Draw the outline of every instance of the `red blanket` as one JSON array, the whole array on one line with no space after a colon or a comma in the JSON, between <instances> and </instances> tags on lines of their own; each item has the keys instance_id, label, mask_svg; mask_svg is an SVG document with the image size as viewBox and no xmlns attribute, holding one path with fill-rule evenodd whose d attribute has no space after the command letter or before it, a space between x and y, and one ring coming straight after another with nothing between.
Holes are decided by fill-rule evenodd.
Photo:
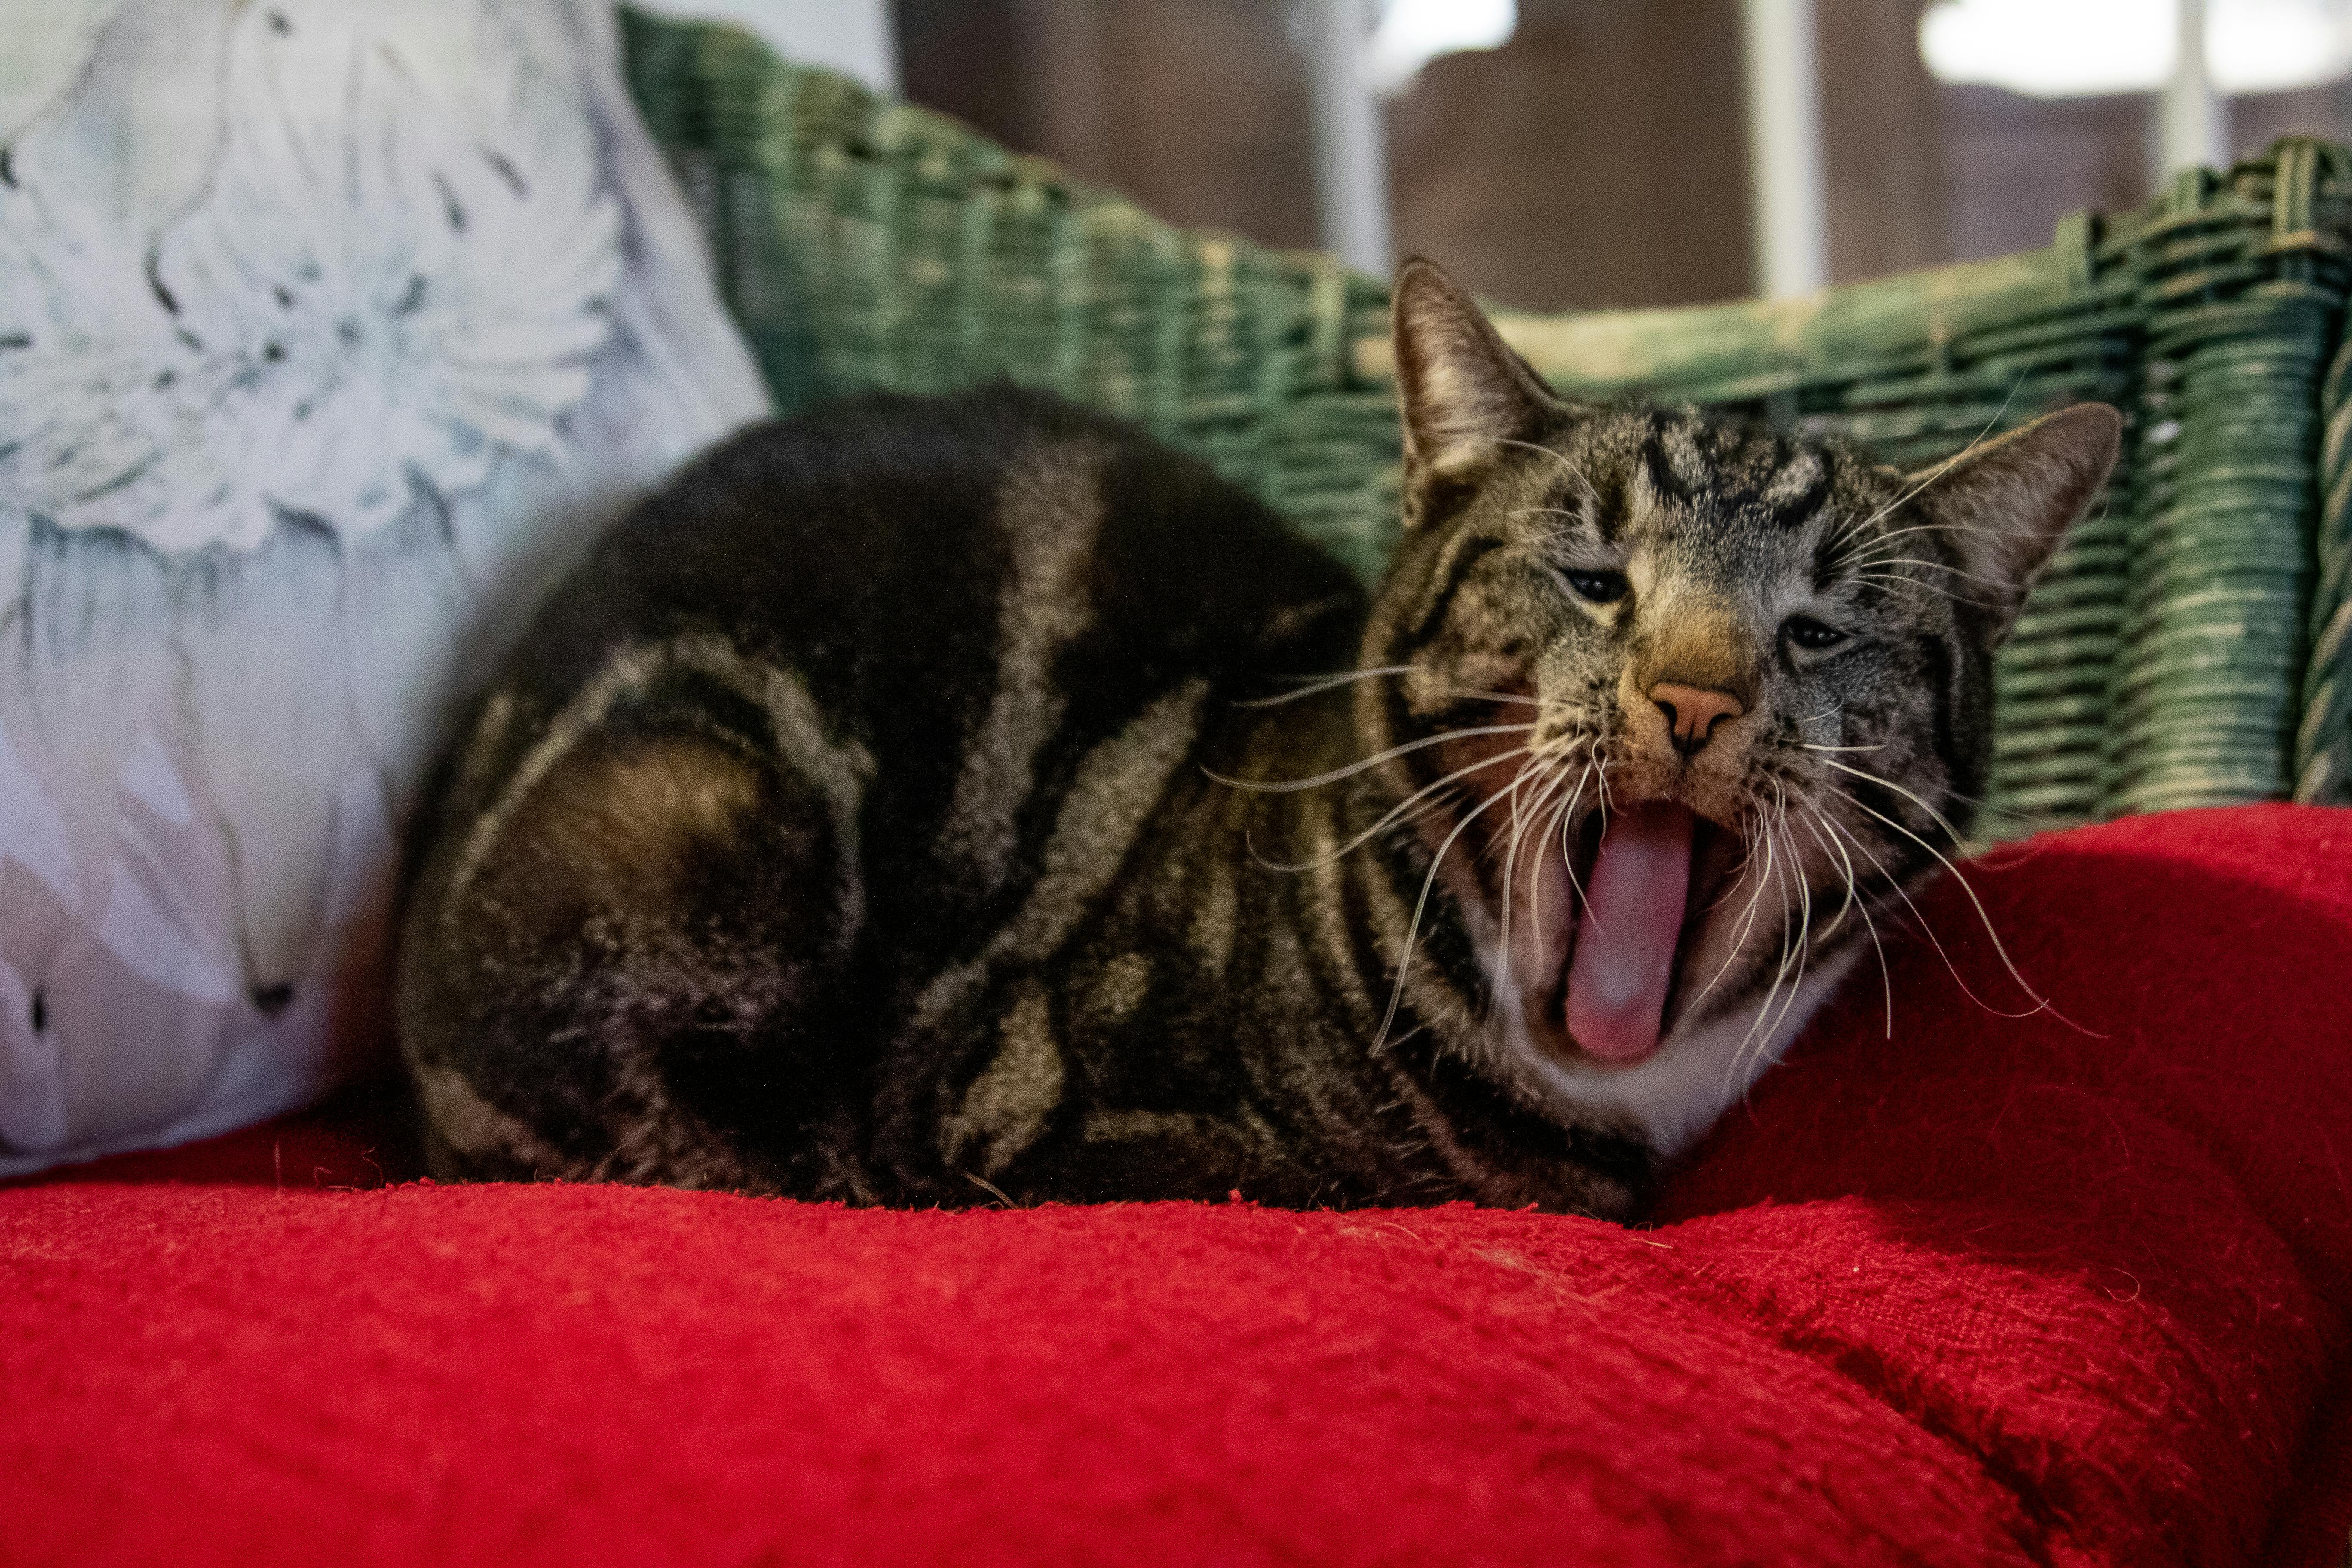
<instances>
[{"instance_id":1,"label":"red blanket","mask_svg":"<svg viewBox=\"0 0 2352 1568\"><path fill-rule=\"evenodd\" d=\"M1239 1204L908 1215L618 1188L401 1185L394 1150L318 1118L0 1192L0 1560L14 1564L1529 1563L2340 1563L2352 1515L2352 815L2276 808L2147 817L2040 840L1970 872L1997 929L2066 1017L2000 1018L1965 997L1932 944L1892 938L1893 1041L1874 964L1684 1173L1655 1230L1471 1209L1296 1215ZM1994 1008L2021 1006L1957 886L1926 901L1958 974Z\"/></svg>"}]
</instances>

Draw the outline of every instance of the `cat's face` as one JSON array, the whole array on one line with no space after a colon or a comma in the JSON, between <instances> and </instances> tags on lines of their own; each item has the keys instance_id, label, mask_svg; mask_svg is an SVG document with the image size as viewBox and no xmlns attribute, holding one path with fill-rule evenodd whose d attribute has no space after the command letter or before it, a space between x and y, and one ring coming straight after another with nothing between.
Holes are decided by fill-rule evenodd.
<instances>
[{"instance_id":1,"label":"cat's face","mask_svg":"<svg viewBox=\"0 0 2352 1568\"><path fill-rule=\"evenodd\" d=\"M2085 405L1981 446L1944 471L1906 477L1835 445L1799 441L1694 414L1570 406L1554 399L1442 272L1415 263L1398 280L1397 353L1407 432L1407 536L1377 605L1363 662L1398 673L1362 683L1358 725L1370 751L1401 748L1382 773L1435 860L1432 919L1461 921L1478 973L1432 960L1407 972L1416 1007L1496 1074L1552 1102L1630 1115L1667 1149L1685 1142L1769 1062L1906 889L1954 849L1988 770L1991 658L2032 573L2105 479L2121 426L2112 409Z\"/></svg>"}]
</instances>

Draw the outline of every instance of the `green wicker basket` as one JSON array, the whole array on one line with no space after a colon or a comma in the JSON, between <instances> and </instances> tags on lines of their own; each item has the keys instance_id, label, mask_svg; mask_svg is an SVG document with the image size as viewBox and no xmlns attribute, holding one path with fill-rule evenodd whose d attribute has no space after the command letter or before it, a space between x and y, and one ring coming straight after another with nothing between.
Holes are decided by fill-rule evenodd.
<instances>
[{"instance_id":1,"label":"green wicker basket","mask_svg":"<svg viewBox=\"0 0 2352 1568\"><path fill-rule=\"evenodd\" d=\"M2126 411L2126 451L2107 495L2036 586L2001 657L1994 800L2008 831L2154 809L2283 797L2352 804L2352 347L2344 344L2342 307L2352 280L2352 152L2291 140L2226 174L2189 174L2139 212L2069 218L2045 250L1832 289L1803 300L1559 317L1501 314L1505 333L1563 391L1706 403L1851 437L1891 461L1918 466L1952 453L1979 433L2086 397ZM938 392L1003 376L1130 417L1248 487L1369 577L1378 573L1394 539L1399 445L1386 341L1387 287L1322 255L1271 252L1230 237L1174 227L938 115L880 99L838 76L783 64L746 33L624 14L629 81L705 226L724 293L784 409L861 389Z\"/></svg>"}]
</instances>

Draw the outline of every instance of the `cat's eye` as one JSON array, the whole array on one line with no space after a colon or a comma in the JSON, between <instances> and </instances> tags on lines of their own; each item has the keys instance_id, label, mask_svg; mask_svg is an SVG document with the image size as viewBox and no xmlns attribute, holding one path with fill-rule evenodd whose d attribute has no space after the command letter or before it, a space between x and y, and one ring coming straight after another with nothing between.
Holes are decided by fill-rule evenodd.
<instances>
[{"instance_id":1,"label":"cat's eye","mask_svg":"<svg viewBox=\"0 0 2352 1568\"><path fill-rule=\"evenodd\" d=\"M1798 647L1811 651L1826 650L1848 640L1848 634L1810 616L1793 616L1784 625L1784 635Z\"/></svg>"},{"instance_id":2,"label":"cat's eye","mask_svg":"<svg viewBox=\"0 0 2352 1568\"><path fill-rule=\"evenodd\" d=\"M1624 574L1616 572L1570 570L1563 573L1564 579L1578 595L1590 602L1602 605L1612 604L1622 598L1630 589Z\"/></svg>"}]
</instances>

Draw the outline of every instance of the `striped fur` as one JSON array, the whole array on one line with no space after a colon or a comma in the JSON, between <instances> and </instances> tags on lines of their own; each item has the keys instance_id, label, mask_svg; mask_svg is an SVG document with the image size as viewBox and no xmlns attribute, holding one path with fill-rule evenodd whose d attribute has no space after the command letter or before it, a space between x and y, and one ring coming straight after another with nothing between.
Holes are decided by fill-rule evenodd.
<instances>
[{"instance_id":1,"label":"striped fur","mask_svg":"<svg viewBox=\"0 0 2352 1568\"><path fill-rule=\"evenodd\" d=\"M1935 813L1960 826L1984 776L1990 651L2033 564L2102 476L2094 433L2010 442L1923 489L1843 450L1674 413L1575 409L1551 401L1434 270L1400 281L1411 531L1375 597L1244 496L1119 424L1007 388L938 402L872 399L738 437L616 531L539 619L464 728L419 818L404 918L399 1023L442 1173L657 1182L905 1205L1244 1195L1287 1205L1475 1201L1623 1215L1636 1209L1656 1156L1681 1147L1777 1052L1901 891L1934 869ZM1603 807L1665 795L1711 820L1662 1047L1632 1068L1586 1058L1556 1024L1565 922L1512 918L1502 879L1546 852L1588 867ZM1753 693L1737 732L1681 764L1638 694L1662 668ZM1780 628L1796 613L1836 619L1852 644L1832 657L1790 648ZM1622 604L1593 605L1570 584L1596 570L1627 579Z\"/></svg>"}]
</instances>

